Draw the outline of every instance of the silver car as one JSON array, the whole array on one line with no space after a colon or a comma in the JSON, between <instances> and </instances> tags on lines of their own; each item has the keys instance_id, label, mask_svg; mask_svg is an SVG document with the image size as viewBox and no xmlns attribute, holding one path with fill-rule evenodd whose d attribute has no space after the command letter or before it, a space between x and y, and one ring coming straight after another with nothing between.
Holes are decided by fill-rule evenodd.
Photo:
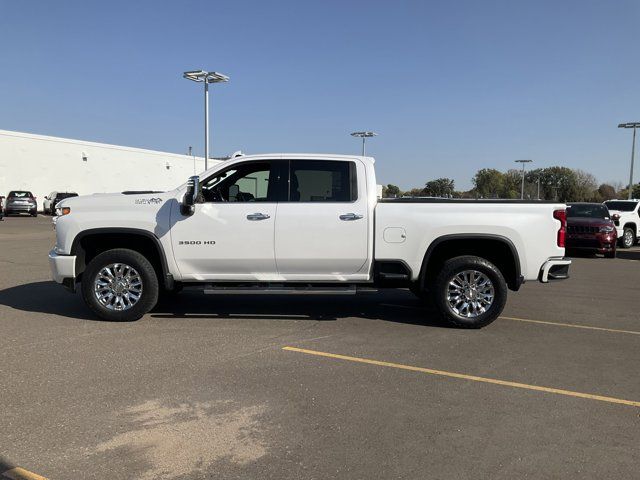
<instances>
[{"instance_id":1,"label":"silver car","mask_svg":"<svg viewBox=\"0 0 640 480\"><path fill-rule=\"evenodd\" d=\"M27 191L10 191L5 200L4 211L5 216L24 213L30 214L32 216L37 216L37 203L35 198L31 192Z\"/></svg>"}]
</instances>

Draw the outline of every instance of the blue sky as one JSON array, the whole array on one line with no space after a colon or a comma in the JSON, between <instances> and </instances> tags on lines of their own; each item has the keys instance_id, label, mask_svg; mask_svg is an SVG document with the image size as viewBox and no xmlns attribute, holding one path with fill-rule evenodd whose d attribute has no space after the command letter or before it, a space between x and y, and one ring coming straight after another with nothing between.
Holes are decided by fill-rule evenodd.
<instances>
[{"instance_id":1,"label":"blue sky","mask_svg":"<svg viewBox=\"0 0 640 480\"><path fill-rule=\"evenodd\" d=\"M184 153L190 144L202 154L202 92L200 86L180 78L184 70L206 68L229 74L231 83L214 87L212 98L212 153L219 156L240 149L248 153L283 151L359 153L360 144L348 135L352 130L371 129L381 134L368 144L368 153L376 157L379 183L395 183L406 189L444 175L455 179L457 188L470 188L472 174L481 167L511 168L515 159L532 158L534 168L555 165L584 168L602 181L628 181L631 132L615 128L619 122L640 121L640 95L637 33L640 17L638 1L386 1L86 1L42 2L0 0L0 128Z\"/></svg>"}]
</instances>

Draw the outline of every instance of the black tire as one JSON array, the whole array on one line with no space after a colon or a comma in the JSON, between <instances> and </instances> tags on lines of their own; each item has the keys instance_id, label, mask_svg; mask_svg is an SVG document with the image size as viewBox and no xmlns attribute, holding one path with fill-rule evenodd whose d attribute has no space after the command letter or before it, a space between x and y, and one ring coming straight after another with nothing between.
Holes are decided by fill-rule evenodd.
<instances>
[{"instance_id":1,"label":"black tire","mask_svg":"<svg viewBox=\"0 0 640 480\"><path fill-rule=\"evenodd\" d=\"M128 249L113 249L102 253L93 258L83 273L82 284L82 294L85 302L92 312L101 319L111 321L131 321L138 320L155 306L158 300L159 285L156 273L150 262L141 253ZM138 301L133 306L126 310L111 310L102 305L94 293L94 280L102 268L113 263L121 263L131 266L139 273L142 283L142 292Z\"/></svg>"},{"instance_id":2,"label":"black tire","mask_svg":"<svg viewBox=\"0 0 640 480\"><path fill-rule=\"evenodd\" d=\"M504 277L498 268L486 259L474 256L459 256L446 261L433 283L431 290L433 302L445 321L457 327L470 329L481 328L493 322L503 311L507 297L507 287ZM471 318L458 314L452 307L447 299L448 295L449 284L455 276L466 270L476 271L485 275L492 284L494 292L493 301L485 312Z\"/></svg>"},{"instance_id":3,"label":"black tire","mask_svg":"<svg viewBox=\"0 0 640 480\"><path fill-rule=\"evenodd\" d=\"M616 256L616 252L614 249L613 251L607 252L606 252L603 254L605 258L615 258Z\"/></svg>"},{"instance_id":4,"label":"black tire","mask_svg":"<svg viewBox=\"0 0 640 480\"><path fill-rule=\"evenodd\" d=\"M623 248L630 248L634 245L635 241L635 233L633 229L628 227L625 227L624 229L622 238L620 240L620 246Z\"/></svg>"}]
</instances>

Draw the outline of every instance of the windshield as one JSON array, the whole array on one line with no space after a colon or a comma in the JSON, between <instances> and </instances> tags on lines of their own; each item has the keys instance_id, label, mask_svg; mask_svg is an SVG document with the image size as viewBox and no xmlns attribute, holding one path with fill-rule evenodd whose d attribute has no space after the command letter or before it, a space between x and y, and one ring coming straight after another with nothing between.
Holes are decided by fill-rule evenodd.
<instances>
[{"instance_id":1,"label":"windshield","mask_svg":"<svg viewBox=\"0 0 640 480\"><path fill-rule=\"evenodd\" d=\"M8 198L33 198L33 196L31 192L27 191L11 191L8 196Z\"/></svg>"},{"instance_id":2,"label":"windshield","mask_svg":"<svg viewBox=\"0 0 640 480\"><path fill-rule=\"evenodd\" d=\"M609 210L628 211L633 211L635 208L638 202L630 201L606 201L605 204Z\"/></svg>"},{"instance_id":3,"label":"windshield","mask_svg":"<svg viewBox=\"0 0 640 480\"><path fill-rule=\"evenodd\" d=\"M67 198L78 196L78 194L69 192L70 193L59 193L57 196L58 199L62 199Z\"/></svg>"},{"instance_id":4,"label":"windshield","mask_svg":"<svg viewBox=\"0 0 640 480\"><path fill-rule=\"evenodd\" d=\"M571 218L573 217L590 218L609 219L609 211L604 205L600 204L569 204L567 207L567 217Z\"/></svg>"}]
</instances>

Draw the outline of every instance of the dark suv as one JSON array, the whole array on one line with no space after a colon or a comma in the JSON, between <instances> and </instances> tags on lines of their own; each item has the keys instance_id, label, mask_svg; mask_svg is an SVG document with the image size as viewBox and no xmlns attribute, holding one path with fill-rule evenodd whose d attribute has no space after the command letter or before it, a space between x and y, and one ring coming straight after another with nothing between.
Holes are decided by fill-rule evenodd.
<instances>
[{"instance_id":1,"label":"dark suv","mask_svg":"<svg viewBox=\"0 0 640 480\"><path fill-rule=\"evenodd\" d=\"M567 206L567 231L566 246L567 250L580 250L603 254L607 258L614 258L616 253L617 232L613 221L606 206L599 203L569 203Z\"/></svg>"},{"instance_id":2,"label":"dark suv","mask_svg":"<svg viewBox=\"0 0 640 480\"><path fill-rule=\"evenodd\" d=\"M4 211L4 215L7 216L14 214L27 213L34 217L37 216L37 203L35 198L31 192L27 191L10 191L5 200Z\"/></svg>"},{"instance_id":3,"label":"dark suv","mask_svg":"<svg viewBox=\"0 0 640 480\"><path fill-rule=\"evenodd\" d=\"M45 201L43 203L43 212L46 216L46 214L55 215L56 205L61 201L66 198L76 197L79 195L74 192L53 192L45 197Z\"/></svg>"}]
</instances>

